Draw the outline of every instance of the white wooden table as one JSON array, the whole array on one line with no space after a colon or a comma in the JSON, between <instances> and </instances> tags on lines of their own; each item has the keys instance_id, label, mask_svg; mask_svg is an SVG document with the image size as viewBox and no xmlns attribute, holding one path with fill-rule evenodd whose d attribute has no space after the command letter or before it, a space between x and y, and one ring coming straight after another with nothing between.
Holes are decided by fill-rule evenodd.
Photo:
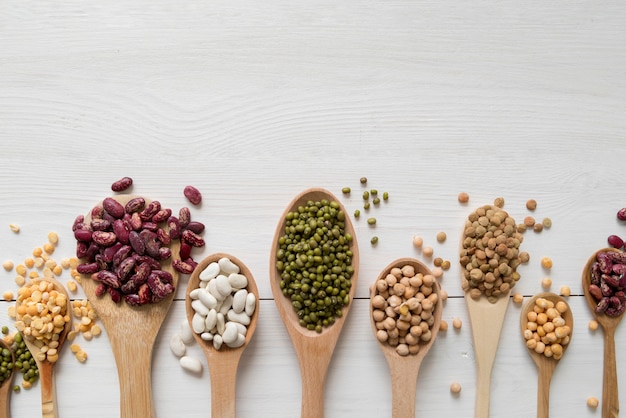
<instances>
[{"instance_id":1,"label":"white wooden table","mask_svg":"<svg viewBox=\"0 0 626 418\"><path fill-rule=\"evenodd\" d=\"M55 229L62 237L54 258L71 257L75 244L70 230L73 219L110 193L111 182L125 175L135 178L134 193L156 198L173 208L185 205L182 188L191 183L204 192L204 204L192 216L206 223L206 247L193 253L197 261L214 252L230 252L246 263L256 277L261 296L259 325L238 369L237 410L240 417L298 417L301 397L298 362L275 306L268 279L271 238L283 208L300 190L321 186L337 194L350 211L362 207L360 176L368 176L368 187L389 192L389 202L369 211L379 220L374 230L362 218L355 223L362 256L356 299L336 349L326 383L326 417L390 417L391 394L388 368L370 329L367 289L387 263L404 255L433 263L412 246L412 237L420 234L437 255L453 262L441 281L450 296L444 307L444 320L462 319L463 328L440 333L418 376L417 416L473 417L475 394L475 365L470 326L460 284L457 249L464 219L472 209L502 195L506 210L520 222L527 214L526 199L538 200L535 218L551 217L554 227L539 234L526 232L523 248L532 255L515 290L528 297L542 291L541 278L551 276L555 293L563 284L571 287L570 303L576 320L572 342L552 380L551 409L553 417L599 417L600 411L587 408L587 397L601 397L603 331L588 331L591 314L582 297L581 270L590 254L605 245L608 234L626 235L626 228L614 215L626 202L624 191L626 137L626 7L623 2L528 2L352 1L218 1L208 2L124 1L92 2L61 0L54 3L10 0L0 3L0 259L19 263ZM107 334L89 341L78 340L90 357L81 365L68 350L62 354L56 376L60 417L119 417L119 386ZM182 277L175 302L157 340L153 361L153 390L158 418L210 416L210 383L206 364L198 345L189 350L206 365L200 377L183 372L167 343L183 319L186 277ZM491 411L492 417L529 417L535 415L537 371L523 344L518 325L521 306L510 303L493 372ZM39 415L39 385L11 397L13 417L34 417ZM616 335L620 396L626 404L626 329ZM1 271L0 288L17 292L13 272ZM6 310L13 302L0 302L0 324L13 326ZM546 273L539 264L542 257L551 256L555 267ZM471 204L459 205L456 194L468 191ZM449 392L452 381L463 385L459 397ZM444 245L435 241L438 230L449 234ZM354 189L349 199L340 194L345 185ZM10 222L21 226L19 235L9 229ZM368 242L375 233L380 239L374 248Z\"/></svg>"}]
</instances>

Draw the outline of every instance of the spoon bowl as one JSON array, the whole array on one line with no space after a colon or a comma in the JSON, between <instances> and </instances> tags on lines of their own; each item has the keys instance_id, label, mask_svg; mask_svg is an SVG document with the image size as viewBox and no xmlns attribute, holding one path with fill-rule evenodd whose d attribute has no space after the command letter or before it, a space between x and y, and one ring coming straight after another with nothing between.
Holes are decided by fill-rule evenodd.
<instances>
[{"instance_id":1,"label":"spoon bowl","mask_svg":"<svg viewBox=\"0 0 626 418\"><path fill-rule=\"evenodd\" d=\"M591 283L591 271L592 265L596 262L598 253L610 251L619 252L619 250L612 248L603 248L593 253L585 265L582 275L582 285L585 299L593 315L604 331L604 351L602 409L602 417L617 417L619 414L619 398L617 372L615 345L615 332L623 317L623 313L618 316L609 316L603 313L598 313L595 309L597 302L588 290Z\"/></svg>"},{"instance_id":2,"label":"spoon bowl","mask_svg":"<svg viewBox=\"0 0 626 418\"><path fill-rule=\"evenodd\" d=\"M270 258L270 282L274 300L282 320L289 334L298 358L302 377L302 397L301 418L324 417L324 393L326 373L337 341L350 309L356 289L359 265L359 253L354 229L349 217L342 204L333 194L323 188L312 188L304 191L298 195L291 201L282 215L276 229L273 241ZM290 211L297 210L298 206L305 206L307 201L320 201L324 199L336 202L345 214L345 232L352 235L351 249L353 254L352 261L353 272L349 294L350 302L343 307L341 316L335 319L333 324L323 328L320 333L302 326L290 300L283 294L280 286L281 276L276 266L278 245L278 240L284 233L286 221L286 216Z\"/></svg>"},{"instance_id":3,"label":"spoon bowl","mask_svg":"<svg viewBox=\"0 0 626 418\"><path fill-rule=\"evenodd\" d=\"M202 260L189 278L186 294L186 313L190 326L195 312L191 304L192 300L190 295L193 290L198 288L200 283L200 273L210 264L226 257L240 268L240 273L246 276L248 280L247 292L255 294L256 300L256 307L250 319L243 345L236 348L229 347L224 343L218 351L214 347L212 342L203 340L198 333L193 332L194 337L202 349L208 362L211 379L211 403L212 417L218 418L234 418L236 409L236 380L238 364L243 353L253 336L257 325L259 312L259 295L256 283L250 271L243 262L231 255L223 253L215 253Z\"/></svg>"},{"instance_id":4,"label":"spoon bowl","mask_svg":"<svg viewBox=\"0 0 626 418\"><path fill-rule=\"evenodd\" d=\"M11 373L9 377L0 385L0 399L3 399L5 402L5 407L0 407L0 418L7 418L11 416L10 411L10 398L12 386L12 381L15 373L14 369L11 369ZM15 355L9 346L0 338L0 350L7 349L11 352L12 363L15 364Z\"/></svg>"},{"instance_id":5,"label":"spoon bowl","mask_svg":"<svg viewBox=\"0 0 626 418\"><path fill-rule=\"evenodd\" d=\"M56 388L53 371L54 367L57 362L52 362L46 359L42 360L35 354L40 352L39 347L35 344L35 340L31 337L24 335L23 341L33 356L39 371L39 377L41 388L41 396L42 416L45 418L58 418L58 411L56 395ZM37 284L43 282L51 283L56 291L65 296L66 302L66 315L71 315L70 299L64 286L59 282L52 278L34 278L31 283ZM71 320L64 323L63 329L59 335L57 349L57 353L61 353L62 348L72 324ZM18 311L21 304L19 297L15 304Z\"/></svg>"},{"instance_id":6,"label":"spoon bowl","mask_svg":"<svg viewBox=\"0 0 626 418\"><path fill-rule=\"evenodd\" d=\"M430 328L432 335L430 340L424 344L420 343L420 348L418 354L403 356L397 353L395 348L386 342L381 342L377 340L390 368L392 387L392 418L407 418L415 416L416 387L419 370L422 362L432 346L440 328L442 312L442 303L439 283L435 280L433 287L434 292L437 296L438 301L435 305L433 314L434 322ZM389 264L380 274L376 280L384 280L388 273L394 268L401 268L406 265L413 266L416 274L431 275L431 271L422 263L412 258L400 258ZM378 293L374 282L370 289L370 318L373 332L376 336L377 329L373 317L374 307L372 303L373 299Z\"/></svg>"},{"instance_id":7,"label":"spoon bowl","mask_svg":"<svg viewBox=\"0 0 626 418\"><path fill-rule=\"evenodd\" d=\"M155 340L171 306L175 292L158 302L137 306L130 306L123 300L116 305L108 295L96 296L96 290L98 283L89 276L82 274L81 279L81 285L88 299L96 311L108 335L117 366L120 389L120 418L151 418L156 415L152 396L151 379L152 356ZM172 284L176 288L178 284L179 274L172 266L172 257L179 252L180 242L172 240L170 247L173 256L161 263L162 270L168 271L172 276ZM118 195L113 197L123 205L136 196L128 195ZM89 224L91 217L91 211L85 217L85 223ZM146 199L146 204L150 203L150 199Z\"/></svg>"},{"instance_id":8,"label":"spoon bowl","mask_svg":"<svg viewBox=\"0 0 626 418\"><path fill-rule=\"evenodd\" d=\"M538 369L538 391L537 414L537 418L547 418L549 415L549 394L551 378L559 360L553 357L547 357L542 353L538 353L534 350L529 348L528 351L536 365ZM550 292L544 292L536 295L526 302L521 311L520 318L520 324L523 336L528 322L528 313L533 310L535 303L539 298L543 298L552 302L556 305L559 301L566 304L567 310L561 314L567 326L573 331L573 314L566 300L560 296ZM569 343L563 346L563 354L568 349Z\"/></svg>"}]
</instances>

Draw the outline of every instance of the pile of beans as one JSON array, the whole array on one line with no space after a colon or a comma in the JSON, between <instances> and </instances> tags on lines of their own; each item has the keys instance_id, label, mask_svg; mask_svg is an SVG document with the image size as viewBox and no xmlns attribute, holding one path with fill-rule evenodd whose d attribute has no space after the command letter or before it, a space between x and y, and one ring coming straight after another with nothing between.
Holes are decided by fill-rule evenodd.
<instances>
[{"instance_id":1,"label":"pile of beans","mask_svg":"<svg viewBox=\"0 0 626 418\"><path fill-rule=\"evenodd\" d=\"M485 295L491 303L495 303L500 296L507 293L521 277L516 270L521 262L519 248L523 240L522 234L517 232L515 220L507 214L507 212L495 206L485 205L470 214L465 224L464 231L464 239L460 253L460 262L463 269L462 289L469 293L472 298L477 299Z\"/></svg>"},{"instance_id":2,"label":"pile of beans","mask_svg":"<svg viewBox=\"0 0 626 418\"><path fill-rule=\"evenodd\" d=\"M571 328L567 325L562 315L568 311L568 307L566 303L560 300L556 304L548 299L539 297L536 300L532 311L528 311L527 318L528 321L524 330L524 337L528 348L547 357L551 357L558 360L562 357L565 346L569 343L571 334Z\"/></svg>"},{"instance_id":3,"label":"pile of beans","mask_svg":"<svg viewBox=\"0 0 626 418\"><path fill-rule=\"evenodd\" d=\"M68 300L65 294L56 290L52 282L44 280L24 286L18 291L15 328L37 346L40 351L32 354L40 361L46 360L53 363L59 359L57 349L59 345L58 340L66 325L71 319L68 309Z\"/></svg>"},{"instance_id":4,"label":"pile of beans","mask_svg":"<svg viewBox=\"0 0 626 418\"><path fill-rule=\"evenodd\" d=\"M245 275L240 273L240 267L228 258L224 257L217 262L210 263L199 275L200 280L199 287L190 291L191 305L195 312L191 322L191 326L194 332L200 335L203 340L212 341L214 349L219 350L223 344L232 348L237 348L244 344L247 331L247 327L256 308L256 296L247 290L248 284L248 279Z\"/></svg>"},{"instance_id":5,"label":"pile of beans","mask_svg":"<svg viewBox=\"0 0 626 418\"><path fill-rule=\"evenodd\" d=\"M172 267L180 273L190 274L197 265L190 255L192 247L201 247L206 244L200 235L204 230L204 224L197 222L192 222L189 208L181 208L178 217L173 216L171 209L162 208L159 201L146 202L142 197L131 198L124 206L114 198L108 197L103 200L102 204L92 209L89 223L82 214L76 218L73 227L74 235L77 241L76 256L84 261L77 267L78 273L91 275L92 279L99 282L96 294L100 296L108 293L114 302L118 303L123 299L129 304L134 306L158 302L174 292L173 278L169 272L162 270L161 263L171 257L170 241L180 239L180 259L172 259Z\"/></svg>"},{"instance_id":6,"label":"pile of beans","mask_svg":"<svg viewBox=\"0 0 626 418\"><path fill-rule=\"evenodd\" d=\"M594 261L590 268L590 284L588 290L597 303L595 310L598 313L602 313L613 317L621 315L626 308L626 253L613 251L605 251L597 254L595 263Z\"/></svg>"},{"instance_id":7,"label":"pile of beans","mask_svg":"<svg viewBox=\"0 0 626 418\"><path fill-rule=\"evenodd\" d=\"M395 347L398 354L404 356L418 353L420 349L420 344L428 343L432 338L433 325L435 321L434 312L439 299L436 287L436 279L430 274L416 273L414 267L410 265L405 265L400 268L395 266L384 278L375 281L375 292L371 300L373 317L378 341L385 342L391 346Z\"/></svg>"},{"instance_id":8,"label":"pile of beans","mask_svg":"<svg viewBox=\"0 0 626 418\"><path fill-rule=\"evenodd\" d=\"M346 215L338 203L334 201L323 200L318 202L311 201L286 215L285 233L279 239L275 265L281 277L280 286L283 294L291 300L293 308L297 314L300 326L322 333L323 327L333 325L335 318L343 315L342 309L350 303L351 278L354 272L352 261L353 254L351 248L353 236L346 232Z\"/></svg>"}]
</instances>

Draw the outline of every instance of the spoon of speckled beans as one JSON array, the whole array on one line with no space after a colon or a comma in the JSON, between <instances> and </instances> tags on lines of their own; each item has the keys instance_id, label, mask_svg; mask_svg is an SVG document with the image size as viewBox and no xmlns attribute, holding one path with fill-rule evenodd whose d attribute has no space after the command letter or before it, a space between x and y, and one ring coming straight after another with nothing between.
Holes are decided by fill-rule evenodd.
<instances>
[{"instance_id":1,"label":"spoon of speckled beans","mask_svg":"<svg viewBox=\"0 0 626 418\"><path fill-rule=\"evenodd\" d=\"M353 226L343 206L329 191L319 188L311 188L302 192L291 201L282 215L275 231L270 259L270 282L275 302L282 320L290 336L299 360L302 379L302 395L301 418L319 418L324 416L324 394L326 373L339 336L353 301L356 288L359 265L359 254ZM289 240L296 241L299 248L295 249L293 263L284 259L285 249L280 247ZM328 239L340 246L335 248L334 257L343 261L330 269L325 259L332 251L327 247ZM326 274L337 275L333 282L322 286ZM322 308L317 309L317 303L335 307L333 312ZM304 248L313 246L310 261ZM305 278L299 275L307 275L311 280ZM322 280L318 280L318 270Z\"/></svg>"},{"instance_id":2,"label":"spoon of speckled beans","mask_svg":"<svg viewBox=\"0 0 626 418\"><path fill-rule=\"evenodd\" d=\"M0 407L0 418L7 418L11 416L10 411L10 398L12 386L12 382L14 373L13 366L15 359L14 354L8 345L4 341L0 339L0 351L1 355L0 360L1 363L8 363L2 367L6 368L6 373L3 373L3 380L0 384L0 399L4 399L4 407Z\"/></svg>"},{"instance_id":3,"label":"spoon of speckled beans","mask_svg":"<svg viewBox=\"0 0 626 418\"><path fill-rule=\"evenodd\" d=\"M215 253L202 260L189 278L186 294L186 314L194 337L204 352L209 368L211 380L211 416L215 418L234 418L236 414L236 381L238 365L242 355L253 335L257 324L259 312L259 297L256 283L250 271L245 264L235 257L224 253ZM234 299L224 294L222 301L209 296L210 292L205 284L211 280L218 280L217 278L205 279L202 275L210 265L217 267L216 277L220 272L219 261L225 258L238 267L238 271L232 273L247 278L247 283L244 287L236 286L241 295L245 295L247 303L243 303L252 314L249 318L249 322L245 327L245 334L240 345L233 347L221 342L218 350L213 342L215 335L210 330L218 325L211 325L207 331L210 335L211 340L206 340L201 337L205 333L198 334L194 329L194 316L198 315L202 323L206 323L211 310L217 310L217 304L225 306L224 300L230 299L230 306L219 310L227 313L223 317L230 318L229 314L231 310L236 314L242 312L236 305L242 305L236 301L239 295L235 292ZM237 319L235 326L239 326L248 321L239 319L233 315L232 319ZM195 309L206 309L206 315L202 315ZM221 330L220 339L225 335L229 331ZM191 296L194 291L199 292L195 299ZM202 305L198 308L193 302L198 301ZM204 297L200 293L206 289ZM215 313L215 319L220 314ZM255 297L249 298L250 293Z\"/></svg>"}]
</instances>

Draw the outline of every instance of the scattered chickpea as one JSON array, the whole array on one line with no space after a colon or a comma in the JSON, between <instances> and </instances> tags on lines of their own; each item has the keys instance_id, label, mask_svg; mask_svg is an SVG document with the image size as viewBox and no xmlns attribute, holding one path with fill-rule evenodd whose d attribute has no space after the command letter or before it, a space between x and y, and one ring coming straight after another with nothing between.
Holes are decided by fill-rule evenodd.
<instances>
[{"instance_id":1,"label":"scattered chickpea","mask_svg":"<svg viewBox=\"0 0 626 418\"><path fill-rule=\"evenodd\" d=\"M10 271L13 269L14 265L13 261L9 260L5 260L2 265L3 267L6 271Z\"/></svg>"},{"instance_id":2,"label":"scattered chickpea","mask_svg":"<svg viewBox=\"0 0 626 418\"><path fill-rule=\"evenodd\" d=\"M442 277L443 275L443 269L440 267L434 267L431 272L434 277L438 279Z\"/></svg>"},{"instance_id":3,"label":"scattered chickpea","mask_svg":"<svg viewBox=\"0 0 626 418\"><path fill-rule=\"evenodd\" d=\"M590 320L588 324L588 326L589 330L593 331L597 330L599 326L598 322L594 320Z\"/></svg>"},{"instance_id":4,"label":"scattered chickpea","mask_svg":"<svg viewBox=\"0 0 626 418\"><path fill-rule=\"evenodd\" d=\"M5 301L9 301L13 300L14 295L13 292L6 290L3 294L3 298Z\"/></svg>"},{"instance_id":5,"label":"scattered chickpea","mask_svg":"<svg viewBox=\"0 0 626 418\"><path fill-rule=\"evenodd\" d=\"M552 281L550 277L546 277L542 279L541 284L544 289L547 289L551 287L552 283Z\"/></svg>"},{"instance_id":6,"label":"scattered chickpea","mask_svg":"<svg viewBox=\"0 0 626 418\"><path fill-rule=\"evenodd\" d=\"M25 284L25 277L21 275L17 275L14 280L17 285L21 287L22 286Z\"/></svg>"},{"instance_id":7,"label":"scattered chickpea","mask_svg":"<svg viewBox=\"0 0 626 418\"><path fill-rule=\"evenodd\" d=\"M423 239L419 236L414 236L413 239L413 245L417 248L421 248L423 244Z\"/></svg>"},{"instance_id":8,"label":"scattered chickpea","mask_svg":"<svg viewBox=\"0 0 626 418\"><path fill-rule=\"evenodd\" d=\"M445 232L442 231L437 233L436 238L439 243L444 243L447 237L447 236Z\"/></svg>"},{"instance_id":9,"label":"scattered chickpea","mask_svg":"<svg viewBox=\"0 0 626 418\"><path fill-rule=\"evenodd\" d=\"M438 257L433 260L433 265L436 267L441 267L442 263L443 263L443 259L440 257Z\"/></svg>"},{"instance_id":10,"label":"scattered chickpea","mask_svg":"<svg viewBox=\"0 0 626 418\"><path fill-rule=\"evenodd\" d=\"M47 254L51 254L54 252L55 248L55 247L52 243L48 242L43 245L43 249Z\"/></svg>"},{"instance_id":11,"label":"scattered chickpea","mask_svg":"<svg viewBox=\"0 0 626 418\"><path fill-rule=\"evenodd\" d=\"M77 285L75 281L68 281L66 284L67 288L72 292L76 292L77 290Z\"/></svg>"},{"instance_id":12,"label":"scattered chickpea","mask_svg":"<svg viewBox=\"0 0 626 418\"><path fill-rule=\"evenodd\" d=\"M537 205L537 204L536 200L532 199L529 199L526 203L526 207L528 210L533 211L536 209Z\"/></svg>"},{"instance_id":13,"label":"scattered chickpea","mask_svg":"<svg viewBox=\"0 0 626 418\"><path fill-rule=\"evenodd\" d=\"M12 223L9 225L10 230L15 233L19 233L20 232L20 228L19 225Z\"/></svg>"},{"instance_id":14,"label":"scattered chickpea","mask_svg":"<svg viewBox=\"0 0 626 418\"><path fill-rule=\"evenodd\" d=\"M449 260L444 260L441 265L441 268L445 271L449 270L451 264Z\"/></svg>"},{"instance_id":15,"label":"scattered chickpea","mask_svg":"<svg viewBox=\"0 0 626 418\"><path fill-rule=\"evenodd\" d=\"M15 269L16 273L19 275L25 276L27 272L26 266L19 264L21 265L17 265Z\"/></svg>"},{"instance_id":16,"label":"scattered chickpea","mask_svg":"<svg viewBox=\"0 0 626 418\"><path fill-rule=\"evenodd\" d=\"M426 257L430 257L433 255L434 251L432 247L428 246L424 246L422 250L423 255Z\"/></svg>"},{"instance_id":17,"label":"scattered chickpea","mask_svg":"<svg viewBox=\"0 0 626 418\"><path fill-rule=\"evenodd\" d=\"M499 208L503 208L505 203L505 201L503 197L498 197L494 199L494 206L498 207Z\"/></svg>"},{"instance_id":18,"label":"scattered chickpea","mask_svg":"<svg viewBox=\"0 0 626 418\"><path fill-rule=\"evenodd\" d=\"M448 327L448 325L447 321L443 320L441 320L440 325L440 331L447 331Z\"/></svg>"},{"instance_id":19,"label":"scattered chickpea","mask_svg":"<svg viewBox=\"0 0 626 418\"><path fill-rule=\"evenodd\" d=\"M520 261L520 262L524 264L529 262L530 260L530 254L527 252L523 251L519 253Z\"/></svg>"},{"instance_id":20,"label":"scattered chickpea","mask_svg":"<svg viewBox=\"0 0 626 418\"><path fill-rule=\"evenodd\" d=\"M457 382L455 382L450 385L450 392L454 394L457 394L461 392L461 385Z\"/></svg>"},{"instance_id":21,"label":"scattered chickpea","mask_svg":"<svg viewBox=\"0 0 626 418\"><path fill-rule=\"evenodd\" d=\"M571 290L569 286L565 285L562 285L560 289L560 295L565 297L569 297L571 293Z\"/></svg>"},{"instance_id":22,"label":"scattered chickpea","mask_svg":"<svg viewBox=\"0 0 626 418\"><path fill-rule=\"evenodd\" d=\"M543 257L541 260L541 266L546 269L551 269L553 264L551 258L547 257Z\"/></svg>"},{"instance_id":23,"label":"scattered chickpea","mask_svg":"<svg viewBox=\"0 0 626 418\"><path fill-rule=\"evenodd\" d=\"M460 318L456 317L453 320L453 327L458 330L459 328L460 330L462 326L462 322Z\"/></svg>"},{"instance_id":24,"label":"scattered chickpea","mask_svg":"<svg viewBox=\"0 0 626 418\"><path fill-rule=\"evenodd\" d=\"M50 231L47 237L49 242L55 245L58 243L59 238L57 232L54 231Z\"/></svg>"},{"instance_id":25,"label":"scattered chickpea","mask_svg":"<svg viewBox=\"0 0 626 418\"><path fill-rule=\"evenodd\" d=\"M460 192L458 196L458 202L461 203L467 203L469 200L469 194L465 192Z\"/></svg>"},{"instance_id":26,"label":"scattered chickpea","mask_svg":"<svg viewBox=\"0 0 626 418\"><path fill-rule=\"evenodd\" d=\"M40 247L35 247L32 252L32 255L37 258L37 257L41 257L43 253L43 249Z\"/></svg>"},{"instance_id":27,"label":"scattered chickpea","mask_svg":"<svg viewBox=\"0 0 626 418\"><path fill-rule=\"evenodd\" d=\"M515 293L513 296L513 302L519 304L521 304L523 301L523 295L519 293Z\"/></svg>"},{"instance_id":28,"label":"scattered chickpea","mask_svg":"<svg viewBox=\"0 0 626 418\"><path fill-rule=\"evenodd\" d=\"M593 397L589 397L586 402L588 407L593 408L593 409L597 408L599 404L599 400L597 398Z\"/></svg>"},{"instance_id":29,"label":"scattered chickpea","mask_svg":"<svg viewBox=\"0 0 626 418\"><path fill-rule=\"evenodd\" d=\"M440 298L442 301L446 301L448 297L448 294L446 290L444 289L440 289Z\"/></svg>"},{"instance_id":30,"label":"scattered chickpea","mask_svg":"<svg viewBox=\"0 0 626 418\"><path fill-rule=\"evenodd\" d=\"M552 226L552 222L550 218L545 218L542 220L542 224L544 228L548 229Z\"/></svg>"},{"instance_id":31,"label":"scattered chickpea","mask_svg":"<svg viewBox=\"0 0 626 418\"><path fill-rule=\"evenodd\" d=\"M541 223L535 223L533 226L533 231L536 232L542 232L543 228L543 224Z\"/></svg>"}]
</instances>

